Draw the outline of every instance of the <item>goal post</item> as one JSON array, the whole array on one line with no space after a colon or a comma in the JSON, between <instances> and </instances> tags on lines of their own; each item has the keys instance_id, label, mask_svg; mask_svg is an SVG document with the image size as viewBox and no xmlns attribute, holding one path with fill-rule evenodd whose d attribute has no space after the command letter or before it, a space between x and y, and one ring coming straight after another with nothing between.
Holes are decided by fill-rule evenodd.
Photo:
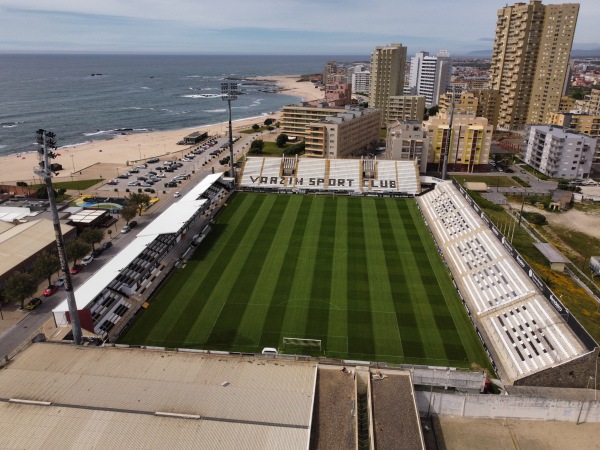
<instances>
[{"instance_id":1,"label":"goal post","mask_svg":"<svg viewBox=\"0 0 600 450\"><path fill-rule=\"evenodd\" d=\"M317 350L320 352L322 351L322 345L321 339L308 339L288 337L283 337L282 345L281 350L293 348L309 348Z\"/></svg>"}]
</instances>

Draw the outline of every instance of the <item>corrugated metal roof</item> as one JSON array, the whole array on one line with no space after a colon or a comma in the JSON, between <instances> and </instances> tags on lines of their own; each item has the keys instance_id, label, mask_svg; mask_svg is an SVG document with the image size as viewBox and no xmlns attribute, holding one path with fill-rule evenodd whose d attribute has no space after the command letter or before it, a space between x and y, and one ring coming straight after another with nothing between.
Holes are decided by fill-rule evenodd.
<instances>
[{"instance_id":1,"label":"corrugated metal roof","mask_svg":"<svg viewBox=\"0 0 600 450\"><path fill-rule=\"evenodd\" d=\"M10 448L57 448L62 447L93 448L170 448L174 447L222 448L307 448L316 373L315 363L131 349L94 347L77 347L61 344L40 343L32 345L0 372L0 397L52 402L52 406L17 405L0 402L0 432L11 436ZM198 415L201 419L183 419L152 416L156 411Z\"/></svg>"},{"instance_id":2,"label":"corrugated metal roof","mask_svg":"<svg viewBox=\"0 0 600 450\"><path fill-rule=\"evenodd\" d=\"M207 200L203 199L202 200L186 201L180 201L173 204L169 207L157 218L138 234L138 237L165 234L177 233L185 223L189 221L191 218Z\"/></svg>"},{"instance_id":3,"label":"corrugated metal roof","mask_svg":"<svg viewBox=\"0 0 600 450\"><path fill-rule=\"evenodd\" d=\"M568 263L571 262L550 243L534 243L534 245L546 258L551 263Z\"/></svg>"},{"instance_id":4,"label":"corrugated metal roof","mask_svg":"<svg viewBox=\"0 0 600 450\"><path fill-rule=\"evenodd\" d=\"M47 246L55 241L55 237L53 224L50 220L40 219L18 225L11 228L0 234L0 274L5 273L43 249ZM62 233L65 234L74 228L65 224L61 224Z\"/></svg>"}]
</instances>

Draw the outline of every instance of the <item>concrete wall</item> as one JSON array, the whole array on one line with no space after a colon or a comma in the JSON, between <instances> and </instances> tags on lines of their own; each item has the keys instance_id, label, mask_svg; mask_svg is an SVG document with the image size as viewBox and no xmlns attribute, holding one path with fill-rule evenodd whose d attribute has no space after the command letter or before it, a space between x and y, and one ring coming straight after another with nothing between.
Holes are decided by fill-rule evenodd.
<instances>
[{"instance_id":1,"label":"concrete wall","mask_svg":"<svg viewBox=\"0 0 600 450\"><path fill-rule=\"evenodd\" d=\"M532 420L561 421L580 423L593 422L600 422L600 401L594 400L592 394L588 401L577 401L557 400L544 398L467 394L468 395L420 391L416 391L417 408L422 415L436 414L463 417L501 419L506 418Z\"/></svg>"}]
</instances>

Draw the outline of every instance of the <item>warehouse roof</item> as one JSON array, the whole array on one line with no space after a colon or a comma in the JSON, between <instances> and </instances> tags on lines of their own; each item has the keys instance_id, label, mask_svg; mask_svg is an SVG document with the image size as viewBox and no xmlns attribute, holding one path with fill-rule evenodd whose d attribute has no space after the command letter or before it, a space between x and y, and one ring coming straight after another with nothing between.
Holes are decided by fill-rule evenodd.
<instances>
[{"instance_id":1,"label":"warehouse roof","mask_svg":"<svg viewBox=\"0 0 600 450\"><path fill-rule=\"evenodd\" d=\"M0 400L0 422L15 448L53 448L77 446L77 442L101 448L168 448L176 444L195 448L238 447L242 441L245 448L308 448L316 372L316 363L209 355L205 354L105 347L82 347L53 343L38 343L29 347L0 372ZM50 402L36 405L8 403L7 399Z\"/></svg>"},{"instance_id":2,"label":"warehouse roof","mask_svg":"<svg viewBox=\"0 0 600 450\"><path fill-rule=\"evenodd\" d=\"M55 235L52 221L40 219L12 226L0 234L0 274L3 274L11 270L55 241ZM65 224L61 224L62 233L65 234L74 228Z\"/></svg>"}]
</instances>

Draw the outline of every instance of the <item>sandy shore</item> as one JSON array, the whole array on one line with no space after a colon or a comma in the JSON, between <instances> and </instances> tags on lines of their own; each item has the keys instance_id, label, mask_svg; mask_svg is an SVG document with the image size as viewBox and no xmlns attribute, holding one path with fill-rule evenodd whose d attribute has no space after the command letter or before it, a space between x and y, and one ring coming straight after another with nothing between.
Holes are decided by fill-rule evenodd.
<instances>
[{"instance_id":1,"label":"sandy shore","mask_svg":"<svg viewBox=\"0 0 600 450\"><path fill-rule=\"evenodd\" d=\"M227 122L171 131L155 132L117 136L109 140L98 141L71 147L64 147L57 150L59 156L53 161L62 165L63 169L54 181L67 181L101 176L105 179L111 179L126 170L127 162L134 163L153 157L163 157L171 155L179 157L187 146L182 146L175 144L192 131L206 131L211 135L224 135L228 132ZM36 152L0 157L0 184L14 184L18 181L24 181L30 184L40 182L33 172L38 163ZM275 81L281 89L281 93L299 97L307 101L322 98L322 92L314 88L311 82L298 82L299 76L275 76L259 78ZM262 124L267 117L279 119L280 111L266 116L262 116L245 119L235 120L235 113L233 125L234 131L248 128L255 123ZM101 173L90 169L99 162L102 166Z\"/></svg>"}]
</instances>

